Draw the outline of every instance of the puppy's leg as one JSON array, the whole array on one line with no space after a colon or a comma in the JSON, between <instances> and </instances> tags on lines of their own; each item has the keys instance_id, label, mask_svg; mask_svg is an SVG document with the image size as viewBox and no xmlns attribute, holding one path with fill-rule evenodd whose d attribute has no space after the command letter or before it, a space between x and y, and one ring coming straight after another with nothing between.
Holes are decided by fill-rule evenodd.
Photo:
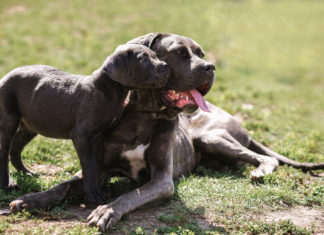
<instances>
[{"instance_id":1,"label":"puppy's leg","mask_svg":"<svg viewBox=\"0 0 324 235\"><path fill-rule=\"evenodd\" d=\"M19 116L14 114L10 114L7 112L0 112L0 188L6 191L8 191L15 188L16 186L13 180L11 178L10 180L9 171L8 165L9 163L9 159L8 155L11 143L14 135L18 127L19 120ZM1 110L1 105L0 108Z\"/></svg>"},{"instance_id":2,"label":"puppy's leg","mask_svg":"<svg viewBox=\"0 0 324 235\"><path fill-rule=\"evenodd\" d=\"M9 206L11 212L19 212L25 209L34 209L36 208L49 209L56 203L68 197L72 193L84 194L82 189L83 187L82 177L81 170L71 179L63 183L59 184L48 190L43 192L30 193L23 196L11 202Z\"/></svg>"},{"instance_id":3,"label":"puppy's leg","mask_svg":"<svg viewBox=\"0 0 324 235\"><path fill-rule=\"evenodd\" d=\"M105 202L103 194L99 186L99 166L98 162L100 161L99 156L102 152L103 146L103 141L102 136L89 137L83 133L73 132L72 140L80 160L81 165L83 174L84 188L85 194L86 192L87 199L90 203L101 204Z\"/></svg>"},{"instance_id":4,"label":"puppy's leg","mask_svg":"<svg viewBox=\"0 0 324 235\"><path fill-rule=\"evenodd\" d=\"M278 160L272 157L267 156L256 153L250 150L243 146L237 141L225 130L213 130L215 131L210 131L199 137L194 139L194 144L198 151L205 153L211 154L216 156L218 153L222 154L231 159L243 161L251 164L258 167L250 173L251 180L257 180L263 177L268 174L270 174L277 168L279 164Z\"/></svg>"},{"instance_id":5,"label":"puppy's leg","mask_svg":"<svg viewBox=\"0 0 324 235\"><path fill-rule=\"evenodd\" d=\"M12 141L9 154L10 156L10 160L13 165L18 171L22 171L23 173L28 174L34 175L34 173L33 173L26 168L22 161L21 154L21 153L23 149L37 134L27 129L24 124L20 122L18 130L15 135Z\"/></svg>"}]
</instances>

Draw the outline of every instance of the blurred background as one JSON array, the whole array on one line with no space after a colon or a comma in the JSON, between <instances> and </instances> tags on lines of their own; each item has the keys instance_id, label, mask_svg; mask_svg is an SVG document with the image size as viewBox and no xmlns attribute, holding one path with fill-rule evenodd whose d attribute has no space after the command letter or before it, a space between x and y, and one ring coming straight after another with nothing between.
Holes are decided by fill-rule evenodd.
<instances>
[{"instance_id":1,"label":"blurred background","mask_svg":"<svg viewBox=\"0 0 324 235\"><path fill-rule=\"evenodd\" d=\"M216 64L216 78L212 91L206 96L208 100L237 116L253 137L271 147L282 154L294 159L304 161L324 161L324 9L324 2L319 0L207 0L200 1L194 0L134 0L94 0L90 1L64 0L43 1L39 0L0 0L0 78L17 66L31 64L47 64L72 73L89 74L99 67L105 59L119 44L123 44L136 37L152 32L168 32L191 37L200 44L206 53L206 59ZM54 140L37 137L24 151L24 161L31 165L50 161L63 167L65 172L74 172L79 169L74 150L70 142ZM53 159L52 155L63 155L69 164L60 164L61 158Z\"/></svg>"},{"instance_id":2,"label":"blurred background","mask_svg":"<svg viewBox=\"0 0 324 235\"><path fill-rule=\"evenodd\" d=\"M95 0L90 1L62 0L45 1L37 0L1 0L0 8L0 78L15 67L28 64L44 64L51 65L72 73L89 74L101 65L104 60L119 44L123 44L131 39L150 32L170 32L190 37L197 41L206 52L206 58L217 65L216 78L214 88L206 98L210 101L243 119L247 128L267 130L282 137L292 128L298 128L298 133L306 134L315 130L315 135L322 135L324 130L324 30L324 3L320 1L294 0L270 1L253 0L249 1L237 0L206 0L202 1L188 0L179 0L151 1L145 0L131 1L123 0L117 1Z\"/></svg>"}]
</instances>

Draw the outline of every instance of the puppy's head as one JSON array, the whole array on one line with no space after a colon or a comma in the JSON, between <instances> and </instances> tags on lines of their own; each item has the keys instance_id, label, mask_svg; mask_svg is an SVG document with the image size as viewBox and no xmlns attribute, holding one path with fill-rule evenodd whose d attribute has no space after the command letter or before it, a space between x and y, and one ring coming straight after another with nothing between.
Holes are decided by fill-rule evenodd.
<instances>
[{"instance_id":1,"label":"puppy's head","mask_svg":"<svg viewBox=\"0 0 324 235\"><path fill-rule=\"evenodd\" d=\"M159 88L163 87L167 84L168 78L170 75L170 71L167 64L164 62L159 60L156 55L153 51L146 47L141 45L130 44L128 45L124 45L118 46L114 53L108 57L103 66L103 70L108 74L111 79L119 83L124 86L132 88Z\"/></svg>"},{"instance_id":2,"label":"puppy's head","mask_svg":"<svg viewBox=\"0 0 324 235\"><path fill-rule=\"evenodd\" d=\"M174 34L162 33L151 33L134 39L128 42L147 46L157 54L158 58L166 62L169 66L171 73L166 89L162 90L161 99L166 106L173 108L179 111L183 111L192 112L198 108L198 106L205 111L209 111L207 104L204 100L203 96L209 91L213 83L215 66L211 63L203 59L204 53L200 46L193 40L187 37Z\"/></svg>"}]
</instances>

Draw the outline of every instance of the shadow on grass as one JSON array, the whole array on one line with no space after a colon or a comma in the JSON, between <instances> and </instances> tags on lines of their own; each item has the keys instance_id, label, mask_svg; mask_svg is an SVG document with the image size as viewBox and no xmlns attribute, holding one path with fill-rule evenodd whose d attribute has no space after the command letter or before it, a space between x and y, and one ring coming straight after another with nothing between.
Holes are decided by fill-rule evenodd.
<instances>
[{"instance_id":1,"label":"shadow on grass","mask_svg":"<svg viewBox=\"0 0 324 235\"><path fill-rule=\"evenodd\" d=\"M0 189L0 206L8 206L9 203L13 200L20 196L30 192L37 192L42 190L42 186L41 185L40 180L38 177L27 175L24 174L19 172L16 172L12 174L16 180L16 182L19 188L17 190L13 190L8 193L7 193Z\"/></svg>"},{"instance_id":2,"label":"shadow on grass","mask_svg":"<svg viewBox=\"0 0 324 235\"><path fill-rule=\"evenodd\" d=\"M203 178L216 179L216 182L223 179L233 181L246 178L248 171L244 168L232 168L226 172L220 172L200 166L190 177L185 177L180 180L175 180L175 194L172 200L168 202L160 202L159 204L151 205L139 209L127 215L114 227L109 230L106 234L152 234L156 233L167 234L205 234L209 232L220 234L229 234L233 232L233 226L238 226L250 231L264 232L283 229L281 225L276 223L270 224L260 221L246 222L244 218L226 218L226 214L218 213L208 214L208 208L202 207L198 200L198 204L191 204L184 198L179 196L184 188L183 181L191 180L191 177L198 178ZM87 227L86 220L87 217L95 207L86 205L83 198L71 197L66 200L59 202L50 211L40 210L33 210L28 212L28 216L24 216L21 220L31 221L36 219L39 227L51 225L59 226L67 226L76 223L90 231L92 228ZM19 190L6 194L0 191L0 200L1 206L7 205L12 200L26 193L33 191L39 191L43 190L42 186L37 178L16 173L15 177L18 184L22 186ZM124 177L113 177L107 183L106 196L111 202L121 195L142 186ZM5 220L10 224L17 220L17 215L10 215ZM288 224L283 228L290 231L292 225ZM192 194L187 194L187 199ZM200 197L199 189L196 189ZM230 221L235 220L236 222Z\"/></svg>"},{"instance_id":3,"label":"shadow on grass","mask_svg":"<svg viewBox=\"0 0 324 235\"><path fill-rule=\"evenodd\" d=\"M185 234L193 232L195 234L205 234L207 230L223 234L229 234L230 232L226 230L225 226L215 223L213 218L206 218L206 210L204 206L192 207L188 207L181 199L178 194L180 180L175 180L175 193L173 198L170 202L166 202L157 204L152 204L137 210L124 217L120 223L109 232L113 234L128 233L131 231L138 233L142 231L148 234L156 232L164 234L174 233L177 234ZM218 172L213 169L208 169L202 166L199 166L194 173L195 175L204 176L217 179L224 178L229 178L233 180L244 178L246 177L244 173L246 172L245 167L234 167L225 172ZM141 186L125 178L113 178L108 184L111 199L113 200L117 197L134 189Z\"/></svg>"},{"instance_id":4,"label":"shadow on grass","mask_svg":"<svg viewBox=\"0 0 324 235\"><path fill-rule=\"evenodd\" d=\"M219 226L213 223L213 221L204 217L205 211L206 211L204 207L189 208L181 200L178 196L178 189L179 181L175 179L175 195L171 201L157 203L148 205L137 210L123 217L121 221L116 226L109 230L109 234L152 234L155 232L165 234L173 233L178 234L190 234L191 232L194 234L205 234L206 231L212 231L224 234L228 234L228 233L223 226ZM140 186L131 181L126 178L115 178L113 183L110 182L108 186L111 194L111 200L113 200L117 197L127 192Z\"/></svg>"},{"instance_id":5,"label":"shadow on grass","mask_svg":"<svg viewBox=\"0 0 324 235\"><path fill-rule=\"evenodd\" d=\"M197 234L202 234L207 230L225 234L228 233L223 226L215 225L212 220L204 217L205 211L205 207L188 208L181 200L178 196L178 189L179 181L175 180L175 197L169 202L161 203L147 206L131 213L123 218L119 224L109 231L114 234L124 233L133 231L135 234L138 229L150 234L155 231L161 233L182 233L186 231L191 231ZM85 221L93 208L95 207L84 205L85 201L81 198L73 197L58 203L49 211L37 210L31 211L32 215L45 222L49 220L54 221L69 221L74 220L81 221ZM0 190L0 206L5 207L13 200L24 194L31 192L35 192L43 190L40 180L36 177L17 173L13 173L20 188L7 194ZM124 177L113 177L107 182L107 186L105 193L111 202L121 195L142 186ZM198 167L195 174L215 178L229 177L233 180L244 177L244 169L233 169L228 172L219 172L203 167Z\"/></svg>"}]
</instances>

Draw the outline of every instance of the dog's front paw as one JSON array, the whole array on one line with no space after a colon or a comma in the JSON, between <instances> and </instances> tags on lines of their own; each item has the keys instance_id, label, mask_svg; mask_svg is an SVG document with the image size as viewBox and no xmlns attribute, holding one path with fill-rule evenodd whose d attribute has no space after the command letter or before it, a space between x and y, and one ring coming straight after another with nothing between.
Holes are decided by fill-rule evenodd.
<instances>
[{"instance_id":1,"label":"dog's front paw","mask_svg":"<svg viewBox=\"0 0 324 235\"><path fill-rule=\"evenodd\" d=\"M113 204L109 204L107 205L103 205L99 206L93 211L92 212L87 219L89 225L97 226L100 227L101 231L104 231L116 224L121 218L122 216L122 212L115 207L114 208Z\"/></svg>"}]
</instances>

